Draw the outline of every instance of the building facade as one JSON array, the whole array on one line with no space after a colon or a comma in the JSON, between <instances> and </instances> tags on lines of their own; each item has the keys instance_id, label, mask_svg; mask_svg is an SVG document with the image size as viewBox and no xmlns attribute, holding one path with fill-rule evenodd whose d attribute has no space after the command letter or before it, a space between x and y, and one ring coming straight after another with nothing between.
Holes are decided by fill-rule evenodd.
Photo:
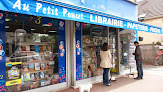
<instances>
[{"instance_id":1,"label":"building facade","mask_svg":"<svg viewBox=\"0 0 163 92\"><path fill-rule=\"evenodd\" d=\"M139 31L156 34L162 34L162 29L159 27L146 24L137 21L137 8L136 4L127 0L103 0L105 1L97 0L98 1L90 0L27 0L1 0L0 3L0 61L0 69L1 67L0 76L1 87L0 91L5 91L9 92L14 89L17 92L23 91L28 92L44 92L56 90L68 87L76 87L84 83L89 83L96 82L102 80L102 75L103 71L100 67L100 50L103 43L107 42L111 51L113 59L112 58L113 67L112 71L118 74L120 74L124 71L130 68L135 68L135 62L133 54L135 48L133 42L138 40L137 32Z\"/></svg>"},{"instance_id":2,"label":"building facade","mask_svg":"<svg viewBox=\"0 0 163 92\"><path fill-rule=\"evenodd\" d=\"M144 23L154 25L162 28L163 26L163 20L162 22L163 15L162 17L163 12L161 8L162 8L162 3L159 3L163 1L161 0L154 1L152 0L142 0L138 2L138 11L139 21L143 22ZM154 41L155 45L157 42L163 42L163 35L161 34L153 34L144 32L140 32L139 30L138 35L144 38L144 40L139 43L144 44L152 44Z\"/></svg>"}]
</instances>

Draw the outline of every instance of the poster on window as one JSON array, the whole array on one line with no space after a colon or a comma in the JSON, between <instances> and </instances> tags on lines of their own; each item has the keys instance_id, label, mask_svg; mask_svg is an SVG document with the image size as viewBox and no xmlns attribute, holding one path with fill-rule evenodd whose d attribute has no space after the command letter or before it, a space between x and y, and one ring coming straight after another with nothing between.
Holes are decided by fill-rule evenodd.
<instances>
[{"instance_id":1,"label":"poster on window","mask_svg":"<svg viewBox=\"0 0 163 92\"><path fill-rule=\"evenodd\" d=\"M82 38L82 34L81 27L81 23L79 22L75 22L76 36L76 80L81 80L82 78L82 48L81 50L82 46L81 48L82 44L81 45L82 41L81 43L82 39L81 41Z\"/></svg>"},{"instance_id":2,"label":"poster on window","mask_svg":"<svg viewBox=\"0 0 163 92\"><path fill-rule=\"evenodd\" d=\"M65 21L63 20L59 20L58 23L58 42L59 48L58 52L59 60L59 83L66 82L66 48L65 45L66 47L65 43L66 45L65 40Z\"/></svg>"},{"instance_id":3,"label":"poster on window","mask_svg":"<svg viewBox=\"0 0 163 92\"><path fill-rule=\"evenodd\" d=\"M5 63L6 61L6 57L5 50L6 52L5 48L6 50L5 39L6 39L5 36L6 35L5 32L5 13L2 11L0 11L0 92L6 92L5 82L6 80L6 68Z\"/></svg>"}]
</instances>

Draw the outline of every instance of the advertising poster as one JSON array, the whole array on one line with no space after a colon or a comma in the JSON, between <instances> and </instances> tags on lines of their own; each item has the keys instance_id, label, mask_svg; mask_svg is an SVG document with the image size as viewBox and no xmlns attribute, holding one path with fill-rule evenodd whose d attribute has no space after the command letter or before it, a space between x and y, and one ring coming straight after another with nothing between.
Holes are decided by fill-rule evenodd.
<instances>
[{"instance_id":1,"label":"advertising poster","mask_svg":"<svg viewBox=\"0 0 163 92\"><path fill-rule=\"evenodd\" d=\"M6 80L6 66L5 65L6 59L5 48L6 50L5 39L5 34L6 36L5 31L5 13L2 11L0 11L0 92L6 92L5 82Z\"/></svg>"},{"instance_id":2,"label":"advertising poster","mask_svg":"<svg viewBox=\"0 0 163 92\"><path fill-rule=\"evenodd\" d=\"M81 27L81 23L79 22L75 22L76 36L76 80L81 80L82 78L82 48L81 50L82 46L81 48L82 44L81 45L82 41L81 43L82 39L81 41L82 38L82 34Z\"/></svg>"},{"instance_id":3,"label":"advertising poster","mask_svg":"<svg viewBox=\"0 0 163 92\"><path fill-rule=\"evenodd\" d=\"M65 21L63 20L59 20L58 23L58 42L59 48L58 52L59 60L59 70L58 68L59 72L59 83L66 82L66 50L65 43L66 45L65 40Z\"/></svg>"}]
</instances>

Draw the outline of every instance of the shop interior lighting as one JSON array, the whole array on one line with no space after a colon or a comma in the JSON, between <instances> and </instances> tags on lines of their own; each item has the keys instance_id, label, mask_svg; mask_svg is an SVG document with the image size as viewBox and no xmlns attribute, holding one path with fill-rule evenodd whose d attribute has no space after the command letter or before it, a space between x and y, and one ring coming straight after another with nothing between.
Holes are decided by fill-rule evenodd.
<instances>
[{"instance_id":1,"label":"shop interior lighting","mask_svg":"<svg viewBox=\"0 0 163 92\"><path fill-rule=\"evenodd\" d=\"M35 29L30 29L33 30L37 30Z\"/></svg>"},{"instance_id":2,"label":"shop interior lighting","mask_svg":"<svg viewBox=\"0 0 163 92\"><path fill-rule=\"evenodd\" d=\"M9 28L11 26L5 26L5 28Z\"/></svg>"},{"instance_id":3,"label":"shop interior lighting","mask_svg":"<svg viewBox=\"0 0 163 92\"><path fill-rule=\"evenodd\" d=\"M53 26L52 25L46 24L42 24L42 26L49 27Z\"/></svg>"},{"instance_id":4,"label":"shop interior lighting","mask_svg":"<svg viewBox=\"0 0 163 92\"><path fill-rule=\"evenodd\" d=\"M5 21L10 21L11 19L6 18Z\"/></svg>"},{"instance_id":5,"label":"shop interior lighting","mask_svg":"<svg viewBox=\"0 0 163 92\"><path fill-rule=\"evenodd\" d=\"M48 32L53 32L54 33L58 31L50 31Z\"/></svg>"},{"instance_id":6,"label":"shop interior lighting","mask_svg":"<svg viewBox=\"0 0 163 92\"><path fill-rule=\"evenodd\" d=\"M39 34L39 36L48 36L48 34Z\"/></svg>"}]
</instances>

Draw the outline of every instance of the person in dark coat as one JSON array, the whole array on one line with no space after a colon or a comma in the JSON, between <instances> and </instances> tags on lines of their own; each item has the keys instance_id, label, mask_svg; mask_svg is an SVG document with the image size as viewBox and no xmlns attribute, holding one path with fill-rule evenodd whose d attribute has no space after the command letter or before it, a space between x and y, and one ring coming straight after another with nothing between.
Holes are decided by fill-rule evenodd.
<instances>
[{"instance_id":1,"label":"person in dark coat","mask_svg":"<svg viewBox=\"0 0 163 92\"><path fill-rule=\"evenodd\" d=\"M134 43L135 47L136 45L135 53L132 54L135 55L136 65L137 67L138 77L134 78L135 79L139 79L137 80L142 79L143 79L143 71L142 64L143 58L143 54L139 44L136 40Z\"/></svg>"}]
</instances>

